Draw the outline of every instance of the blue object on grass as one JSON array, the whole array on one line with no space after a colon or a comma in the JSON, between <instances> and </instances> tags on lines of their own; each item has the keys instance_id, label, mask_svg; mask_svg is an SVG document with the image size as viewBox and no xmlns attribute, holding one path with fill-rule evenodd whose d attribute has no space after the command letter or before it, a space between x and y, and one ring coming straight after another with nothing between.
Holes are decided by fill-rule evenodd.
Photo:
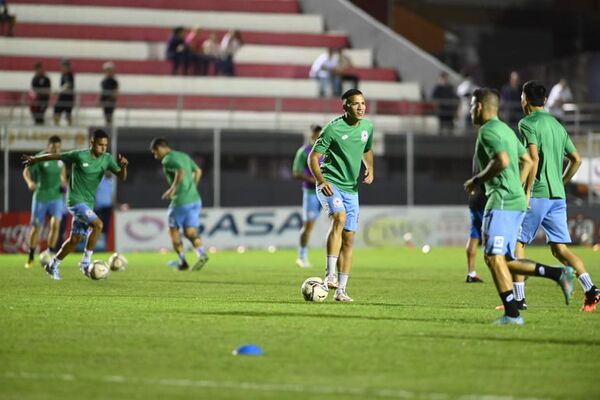
<instances>
[{"instance_id":1,"label":"blue object on grass","mask_svg":"<svg viewBox=\"0 0 600 400\"><path fill-rule=\"evenodd\" d=\"M235 355L250 355L254 356L263 355L264 352L260 346L253 344L244 344L246 345L242 345L233 351L234 356Z\"/></svg>"}]
</instances>

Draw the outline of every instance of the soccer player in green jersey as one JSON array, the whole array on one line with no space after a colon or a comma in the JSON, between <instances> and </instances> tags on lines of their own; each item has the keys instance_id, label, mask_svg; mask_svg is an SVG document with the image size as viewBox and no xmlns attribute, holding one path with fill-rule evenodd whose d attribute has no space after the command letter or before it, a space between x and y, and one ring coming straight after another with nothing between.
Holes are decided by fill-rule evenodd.
<instances>
[{"instance_id":1,"label":"soccer player in green jersey","mask_svg":"<svg viewBox=\"0 0 600 400\"><path fill-rule=\"evenodd\" d=\"M154 138L151 143L150 148L155 158L161 161L163 171L170 186L163 194L162 198L170 201L168 212L169 233L173 247L179 258L178 269L182 271L190 269L186 260L184 249L179 230L183 230L184 236L192 243L197 255L197 260L190 270L199 270L209 261L198 232L198 228L200 224L200 214L202 206L201 198L197 186L202 176L202 169L185 153L173 150L165 138Z\"/></svg>"},{"instance_id":2,"label":"soccer player in green jersey","mask_svg":"<svg viewBox=\"0 0 600 400\"><path fill-rule=\"evenodd\" d=\"M351 88L342 95L344 115L334 119L324 127L309 156L309 165L316 182L319 201L331 218L331 225L327 238L327 273L324 281L329 288L336 288L334 300L348 303L354 300L345 292L352 263L353 245L355 233L358 227L359 206L358 191L358 181L362 162L365 166L363 183L372 184L374 177L374 158L372 149L373 133L373 123L364 117L366 110L366 101L361 91ZM335 283L335 275L338 270L339 265L338 283ZM319 162L322 156L324 161Z\"/></svg>"},{"instance_id":3,"label":"soccer player in green jersey","mask_svg":"<svg viewBox=\"0 0 600 400\"><path fill-rule=\"evenodd\" d=\"M302 203L303 209L303 226L300 233L300 243L298 257L295 263L302 268L307 268L311 266L308 257L308 242L316 220L320 214L321 209L321 205L317 197L315 187L316 182L308 166L308 158L313 146L321 131L322 127L318 125L311 125L311 132L310 143L302 146L297 150L292 167L294 177L302 181L303 199Z\"/></svg>"},{"instance_id":4,"label":"soccer player in green jersey","mask_svg":"<svg viewBox=\"0 0 600 400\"><path fill-rule=\"evenodd\" d=\"M530 206L523 221L520 235L518 239L516 252L517 258L524 258L525 254L524 247L533 241L540 226L544 231L552 253L559 262L573 267L585 294L581 311L594 312L600 299L600 291L594 284L581 259L568 248L571 239L567 222L567 210L564 186L574 176L581 164L581 158L563 126L549 113L544 110L546 99L546 88L538 81L529 81L522 86L521 105L526 116L518 123L520 138L534 162L530 175L534 182L532 190L528 195ZM515 296L526 308L524 277L515 275ZM565 158L569 161L566 169L562 168Z\"/></svg>"},{"instance_id":5,"label":"soccer player in green jersey","mask_svg":"<svg viewBox=\"0 0 600 400\"><path fill-rule=\"evenodd\" d=\"M476 155L481 171L463 184L469 194L481 183L485 184L487 200L483 221L485 260L490 270L504 307L505 315L496 321L497 324L523 325L523 321L513 293L513 287L511 273L545 277L557 282L561 286L567 305L573 293L573 269L569 267L553 267L526 260L517 260L514 253L519 229L527 208L525 192L523 186L528 178L533 162L511 128L506 124L498 119L499 95L497 91L485 88L475 90L471 100L471 114L473 123L480 126L476 146Z\"/></svg>"},{"instance_id":6,"label":"soccer player in green jersey","mask_svg":"<svg viewBox=\"0 0 600 400\"><path fill-rule=\"evenodd\" d=\"M38 163L51 160L59 160L65 162L70 170L70 176L67 199L68 210L74 216L70 235L50 263L44 266L44 270L55 280L60 280L59 266L63 259L70 253L75 250L78 244L86 237L86 242L84 254L79 264L81 271L89 277L89 267L94 249L103 227L102 222L93 211L96 191L104 173L108 170L115 174L124 182L127 177L128 160L120 155L118 164L107 151L110 136L104 131L99 129L94 131L92 135L90 148L83 150L76 150L60 153L51 153L33 156L23 155L23 163L29 167Z\"/></svg>"},{"instance_id":7,"label":"soccer player in green jersey","mask_svg":"<svg viewBox=\"0 0 600 400\"><path fill-rule=\"evenodd\" d=\"M51 253L55 248L58 240L59 230L64 208L63 195L63 189L66 185L66 171L63 160L50 160L24 168L23 177L28 187L33 193L31 212L31 229L29 237L29 249L28 260L25 265L26 269L33 267L34 254L39 242L39 236L45 221L46 216L50 216L50 225L47 243L47 249L40 253L41 259L45 252L51 257ZM55 135L49 138L45 152L51 154L59 154L61 146L61 138ZM41 152L37 155L46 153Z\"/></svg>"}]
</instances>

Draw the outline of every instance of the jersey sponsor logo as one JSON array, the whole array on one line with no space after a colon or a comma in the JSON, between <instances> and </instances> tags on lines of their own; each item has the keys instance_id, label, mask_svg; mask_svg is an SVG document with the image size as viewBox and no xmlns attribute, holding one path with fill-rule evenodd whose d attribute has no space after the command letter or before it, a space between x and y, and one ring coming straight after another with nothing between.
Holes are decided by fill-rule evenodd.
<instances>
[{"instance_id":1,"label":"jersey sponsor logo","mask_svg":"<svg viewBox=\"0 0 600 400\"><path fill-rule=\"evenodd\" d=\"M62 160L58 160L58 166L62 168L64 166L64 162Z\"/></svg>"},{"instance_id":2,"label":"jersey sponsor logo","mask_svg":"<svg viewBox=\"0 0 600 400\"><path fill-rule=\"evenodd\" d=\"M48 163L47 161L43 163L43 167L46 168L49 166L49 161Z\"/></svg>"},{"instance_id":3,"label":"jersey sponsor logo","mask_svg":"<svg viewBox=\"0 0 600 400\"><path fill-rule=\"evenodd\" d=\"M364 130L361 133L361 141L362 143L366 143L368 139L369 133L368 135L368 131Z\"/></svg>"},{"instance_id":4,"label":"jersey sponsor logo","mask_svg":"<svg viewBox=\"0 0 600 400\"><path fill-rule=\"evenodd\" d=\"M90 165L86 162L85 162L81 165L84 167L88 167Z\"/></svg>"},{"instance_id":5,"label":"jersey sponsor logo","mask_svg":"<svg viewBox=\"0 0 600 400\"><path fill-rule=\"evenodd\" d=\"M349 136L348 135L344 135L340 138L343 140L349 139L348 138Z\"/></svg>"}]
</instances>

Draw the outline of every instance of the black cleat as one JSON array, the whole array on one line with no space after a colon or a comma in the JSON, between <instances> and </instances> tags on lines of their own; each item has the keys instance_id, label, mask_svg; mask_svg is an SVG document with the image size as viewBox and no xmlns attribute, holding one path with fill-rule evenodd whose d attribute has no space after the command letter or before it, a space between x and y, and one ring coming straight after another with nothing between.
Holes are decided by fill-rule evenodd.
<instances>
[{"instance_id":1,"label":"black cleat","mask_svg":"<svg viewBox=\"0 0 600 400\"><path fill-rule=\"evenodd\" d=\"M478 276L472 277L469 275L467 275L465 282L468 283L484 283L484 281Z\"/></svg>"},{"instance_id":2,"label":"black cleat","mask_svg":"<svg viewBox=\"0 0 600 400\"><path fill-rule=\"evenodd\" d=\"M177 267L178 271L185 271L189 270L189 266L187 262L188 261L184 261L180 263L179 263Z\"/></svg>"}]
</instances>

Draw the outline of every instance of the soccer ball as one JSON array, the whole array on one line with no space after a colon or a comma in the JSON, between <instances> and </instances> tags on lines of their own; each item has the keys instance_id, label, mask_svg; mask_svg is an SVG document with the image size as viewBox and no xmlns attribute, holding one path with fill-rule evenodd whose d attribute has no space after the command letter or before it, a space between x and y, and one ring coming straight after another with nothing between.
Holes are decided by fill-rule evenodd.
<instances>
[{"instance_id":1,"label":"soccer ball","mask_svg":"<svg viewBox=\"0 0 600 400\"><path fill-rule=\"evenodd\" d=\"M44 266L50 263L52 259L52 253L47 249L40 253L39 258L39 260L42 266Z\"/></svg>"},{"instance_id":2,"label":"soccer ball","mask_svg":"<svg viewBox=\"0 0 600 400\"><path fill-rule=\"evenodd\" d=\"M110 267L105 261L101 260L95 260L88 268L88 274L91 279L96 280L106 279L110 274Z\"/></svg>"},{"instance_id":3,"label":"soccer ball","mask_svg":"<svg viewBox=\"0 0 600 400\"><path fill-rule=\"evenodd\" d=\"M328 293L328 289L324 284L322 279L318 277L309 277L302 283L301 290L303 297L306 301L319 302L323 302L326 300Z\"/></svg>"},{"instance_id":4,"label":"soccer ball","mask_svg":"<svg viewBox=\"0 0 600 400\"><path fill-rule=\"evenodd\" d=\"M120 254L115 252L110 257L108 261L108 265L109 265L111 270L114 271L124 271L128 265L128 261L124 256Z\"/></svg>"}]
</instances>

